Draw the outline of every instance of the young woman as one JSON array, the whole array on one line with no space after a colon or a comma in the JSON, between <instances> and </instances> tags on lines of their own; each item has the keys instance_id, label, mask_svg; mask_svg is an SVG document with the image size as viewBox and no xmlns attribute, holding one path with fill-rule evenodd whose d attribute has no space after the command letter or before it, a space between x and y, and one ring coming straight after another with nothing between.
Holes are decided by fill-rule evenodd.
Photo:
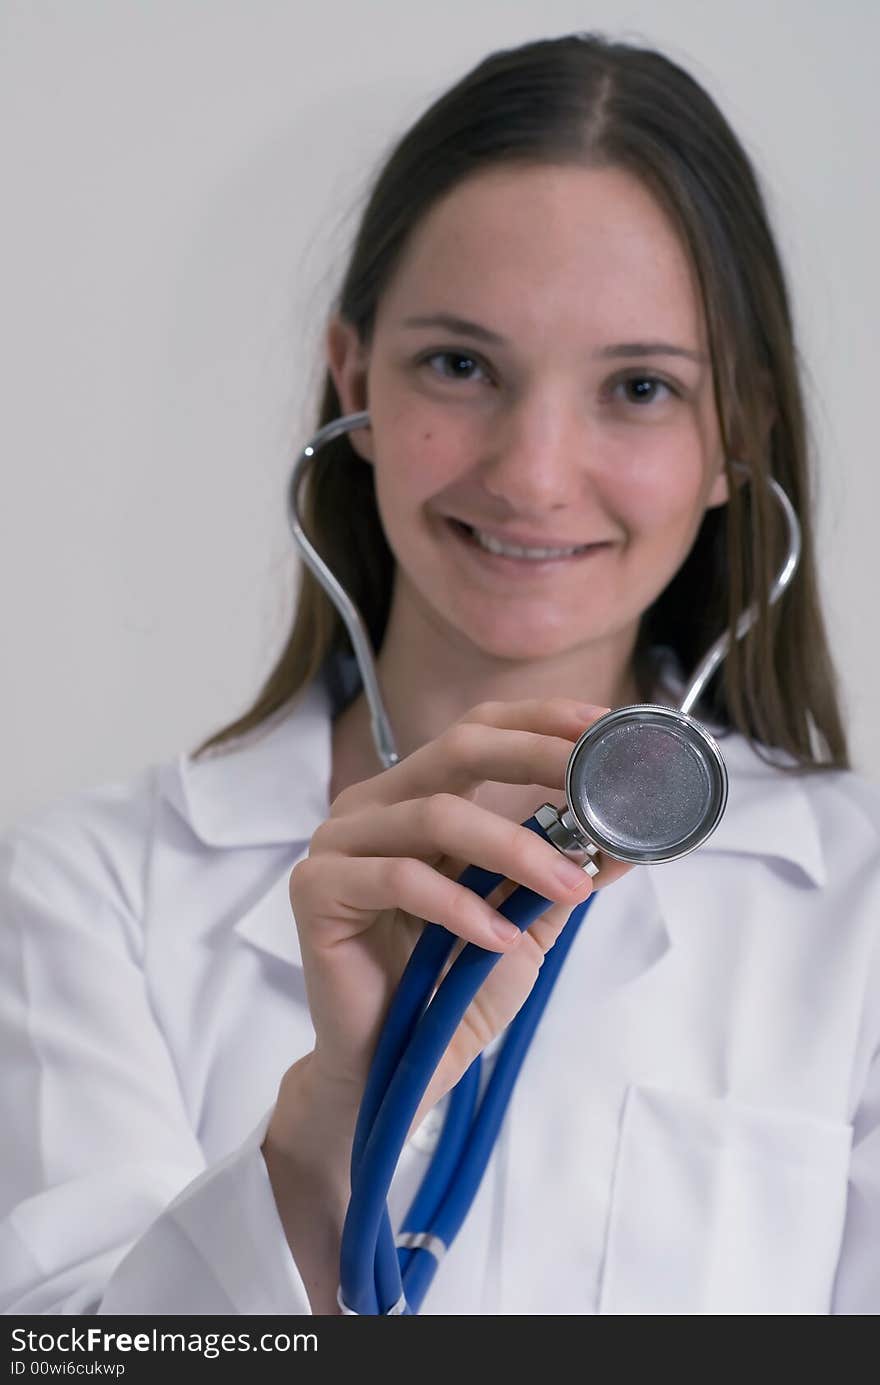
<instances>
[{"instance_id":1,"label":"young woman","mask_svg":"<svg viewBox=\"0 0 880 1385\"><path fill-rule=\"evenodd\" d=\"M802 406L785 282L751 165L718 109L688 74L657 53L579 33L493 54L441 97L400 141L377 178L327 330L327 375L318 423L367 409L370 423L326 445L314 459L307 499L308 534L365 617L401 762L382 770L342 620L307 570L288 644L251 711L191 755L36 815L3 842L2 944L5 1110L1 1272L6 1311L49 1313L335 1313L354 1122L383 1017L425 919L501 955L437 1069L396 1172L389 1207L398 1222L429 1164L450 1090L480 1052L486 1069L590 879L522 824L542 801L560 803L571 745L605 709L645 701L674 705L703 652L754 601L761 613L695 711L720 742L731 780L727 813L705 846L675 863L631 869L600 858L599 895L572 948L530 1052L477 1198L425 1301L423 1313L855 1313L880 1311L880 1027L878 794L850 771L818 596ZM510 883L484 902L456 880L470 862L547 896L553 907L524 934L504 928L496 907ZM786 542L770 479L786 490L803 527L801 566L778 606L767 600Z\"/></svg>"}]
</instances>

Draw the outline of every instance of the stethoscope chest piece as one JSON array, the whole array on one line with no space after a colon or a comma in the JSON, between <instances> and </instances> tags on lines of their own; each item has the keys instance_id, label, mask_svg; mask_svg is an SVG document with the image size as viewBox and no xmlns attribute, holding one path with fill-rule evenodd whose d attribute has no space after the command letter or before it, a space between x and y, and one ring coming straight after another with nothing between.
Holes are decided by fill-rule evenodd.
<instances>
[{"instance_id":1,"label":"stethoscope chest piece","mask_svg":"<svg viewBox=\"0 0 880 1385\"><path fill-rule=\"evenodd\" d=\"M728 776L721 752L714 739L689 715L661 705L632 705L609 712L586 730L572 750L566 773L566 807L560 810L546 804L534 815L551 841L570 856L586 856L585 869L593 875L598 871L592 858L598 850L617 860L632 863L653 863L673 860L695 850L709 837L722 817L727 800Z\"/></svg>"}]
</instances>

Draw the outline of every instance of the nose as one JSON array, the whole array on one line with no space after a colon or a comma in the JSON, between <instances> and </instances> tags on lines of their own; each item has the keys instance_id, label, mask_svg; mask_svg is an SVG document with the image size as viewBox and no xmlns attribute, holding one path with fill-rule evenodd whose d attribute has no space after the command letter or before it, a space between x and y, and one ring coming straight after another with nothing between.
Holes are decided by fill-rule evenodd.
<instances>
[{"instance_id":1,"label":"nose","mask_svg":"<svg viewBox=\"0 0 880 1385\"><path fill-rule=\"evenodd\" d=\"M586 415L571 404L544 395L530 398L521 397L496 420L487 445L487 456L481 468L481 478L485 490L494 500L499 512L505 509L523 519L535 518L568 508L580 498L589 482L589 453Z\"/></svg>"}]
</instances>

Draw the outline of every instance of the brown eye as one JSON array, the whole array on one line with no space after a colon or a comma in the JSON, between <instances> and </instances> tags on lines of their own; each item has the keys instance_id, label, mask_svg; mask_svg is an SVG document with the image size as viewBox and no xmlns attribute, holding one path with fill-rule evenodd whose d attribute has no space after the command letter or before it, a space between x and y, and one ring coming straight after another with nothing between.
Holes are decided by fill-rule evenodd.
<instances>
[{"instance_id":1,"label":"brown eye","mask_svg":"<svg viewBox=\"0 0 880 1385\"><path fill-rule=\"evenodd\" d=\"M476 369L481 371L482 367L476 358L468 354L455 351L445 351L434 353L422 359L421 364L429 365L433 362L440 361L451 365L452 369L435 369L432 365L432 372L448 380L461 380L467 382L474 378L471 372Z\"/></svg>"},{"instance_id":2,"label":"brown eye","mask_svg":"<svg viewBox=\"0 0 880 1385\"><path fill-rule=\"evenodd\" d=\"M667 383L657 377L646 375L629 377L619 382L618 387L622 389L625 402L640 405L648 404L665 399L675 393Z\"/></svg>"}]
</instances>

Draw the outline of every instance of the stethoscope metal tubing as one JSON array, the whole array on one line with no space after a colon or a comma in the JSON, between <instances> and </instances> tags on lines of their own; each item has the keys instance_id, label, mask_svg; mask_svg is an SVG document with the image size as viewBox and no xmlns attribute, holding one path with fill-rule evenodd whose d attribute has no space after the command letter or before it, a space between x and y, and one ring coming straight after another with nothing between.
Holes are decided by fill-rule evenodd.
<instances>
[{"instance_id":1,"label":"stethoscope metal tubing","mask_svg":"<svg viewBox=\"0 0 880 1385\"><path fill-rule=\"evenodd\" d=\"M774 478L768 476L767 481L782 511L788 534L788 548L785 559L775 577L768 595L768 605L774 605L791 582L800 560L802 543L801 528L793 506L785 491ZM690 683L679 705L679 710L687 715L699 699L705 687L728 652L731 643L729 631L725 631L712 645L695 670ZM756 602L741 614L737 623L735 637L738 642L757 620L759 612Z\"/></svg>"},{"instance_id":2,"label":"stethoscope metal tubing","mask_svg":"<svg viewBox=\"0 0 880 1385\"><path fill-rule=\"evenodd\" d=\"M363 686L370 710L372 734L381 763L386 769L397 763L400 759L382 696L368 633L358 610L339 581L314 547L303 529L299 509L299 496L303 470L321 446L339 436L361 427L369 426L369 413L363 412L341 417L323 426L303 449L295 462L288 488L288 517L291 530L304 559L334 603L346 626L361 674Z\"/></svg>"}]
</instances>

